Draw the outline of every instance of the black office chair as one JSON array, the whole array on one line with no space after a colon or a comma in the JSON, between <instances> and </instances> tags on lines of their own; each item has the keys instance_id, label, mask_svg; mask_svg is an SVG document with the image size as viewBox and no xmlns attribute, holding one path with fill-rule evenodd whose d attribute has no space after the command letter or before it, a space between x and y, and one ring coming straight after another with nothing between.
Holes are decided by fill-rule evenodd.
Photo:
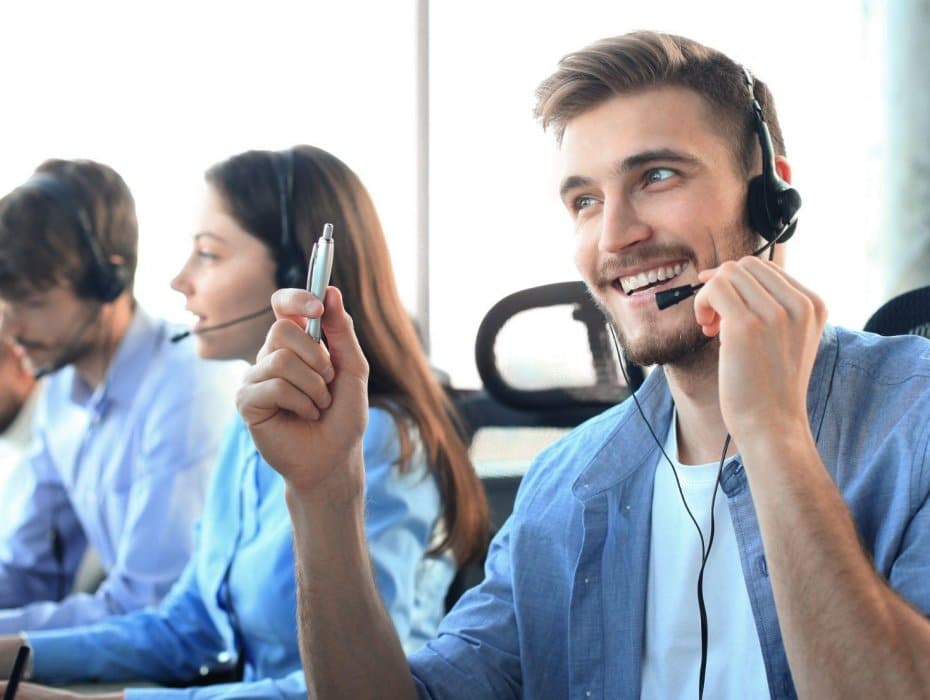
<instances>
[{"instance_id":1,"label":"black office chair","mask_svg":"<svg viewBox=\"0 0 930 700\"><path fill-rule=\"evenodd\" d=\"M488 499L493 536L511 513L523 470L533 455L529 453L516 469L482 469L482 432L499 431L491 443L492 450L538 451L561 434L625 399L631 392L621 374L605 318L590 297L582 281L551 284L527 289L507 296L490 309L479 326L475 347L476 365L484 387L480 391L452 391L453 400L465 423L466 435ZM469 588L483 579L483 565L473 565L459 570L446 598L447 610ZM503 347L510 326L523 326L516 345L541 347L549 351L533 360L507 358ZM643 382L644 374L640 367L624 365L634 390ZM514 376L515 372L533 376Z\"/></svg>"},{"instance_id":2,"label":"black office chair","mask_svg":"<svg viewBox=\"0 0 930 700\"><path fill-rule=\"evenodd\" d=\"M886 336L911 334L930 338L930 286L925 286L902 294L893 298L878 309L866 323L864 330Z\"/></svg>"}]
</instances>

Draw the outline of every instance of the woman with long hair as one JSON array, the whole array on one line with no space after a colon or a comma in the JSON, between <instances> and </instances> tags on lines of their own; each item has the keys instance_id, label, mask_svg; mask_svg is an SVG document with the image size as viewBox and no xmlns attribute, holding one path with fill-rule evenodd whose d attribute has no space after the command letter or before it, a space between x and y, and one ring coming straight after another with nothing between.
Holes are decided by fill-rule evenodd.
<instances>
[{"instance_id":1,"label":"woman with long hair","mask_svg":"<svg viewBox=\"0 0 930 700\"><path fill-rule=\"evenodd\" d=\"M457 566L481 557L486 542L487 506L445 395L433 375L397 291L385 237L369 195L354 172L334 156L318 148L301 146L282 152L249 151L208 169L206 206L190 257L171 285L187 298L187 307L198 319L191 330L202 358L255 360L274 320L268 301L278 287L303 287L310 250L327 222L334 224L336 247L331 283L339 287L354 318L360 343L371 366L364 446L366 490L366 538L382 602L409 651L432 636L442 615L445 593ZM282 479L259 455L242 420L236 416L226 436L198 531L196 551L182 578L159 607L91 626L27 636L33 651L33 679L54 683L144 681L179 685L216 670L239 670L242 680L206 688L125 690L125 697L306 697L296 635L293 544ZM20 697L62 697L48 688L21 686ZM325 403L326 385L304 387ZM312 464L314 453L301 456Z\"/></svg>"}]
</instances>

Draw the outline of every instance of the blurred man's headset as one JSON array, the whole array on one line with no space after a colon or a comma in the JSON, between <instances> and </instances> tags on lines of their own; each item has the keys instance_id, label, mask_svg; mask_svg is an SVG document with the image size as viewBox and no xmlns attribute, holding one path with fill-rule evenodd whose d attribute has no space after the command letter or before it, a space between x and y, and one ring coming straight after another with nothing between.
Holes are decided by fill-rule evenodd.
<instances>
[{"instance_id":1,"label":"blurred man's headset","mask_svg":"<svg viewBox=\"0 0 930 700\"><path fill-rule=\"evenodd\" d=\"M90 254L90 264L85 276L77 291L82 294L90 296L104 303L112 302L124 292L128 284L128 270L124 264L111 261L104 255L94 230L91 218L74 188L63 178L51 172L45 171L34 174L19 190L36 190L49 200L72 221L83 246Z\"/></svg>"}]
</instances>

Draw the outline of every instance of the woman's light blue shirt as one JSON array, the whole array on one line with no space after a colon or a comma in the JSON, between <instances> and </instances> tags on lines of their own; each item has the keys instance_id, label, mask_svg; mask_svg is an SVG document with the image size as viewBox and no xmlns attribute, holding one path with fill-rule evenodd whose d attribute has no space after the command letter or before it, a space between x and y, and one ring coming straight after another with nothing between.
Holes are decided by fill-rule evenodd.
<instances>
[{"instance_id":1,"label":"woman's light blue shirt","mask_svg":"<svg viewBox=\"0 0 930 700\"><path fill-rule=\"evenodd\" d=\"M60 683L94 680L110 682L137 679L166 682L187 680L207 671L235 665L239 649L244 655L244 682L179 690L159 689L127 690L126 698L173 697L238 697L261 698L306 697L297 641L295 589L291 526L283 495L284 481L259 455L243 422L237 415L227 434L197 533L194 557L161 606L78 629L28 635L34 654L34 677L41 682ZM440 511L440 498L434 479L428 475L421 449L417 452L410 470L400 475L396 466L400 451L396 422L386 411L372 408L364 441L367 486L367 534L378 587L402 640L409 649L434 635L453 568L447 559L426 556Z\"/></svg>"}]
</instances>

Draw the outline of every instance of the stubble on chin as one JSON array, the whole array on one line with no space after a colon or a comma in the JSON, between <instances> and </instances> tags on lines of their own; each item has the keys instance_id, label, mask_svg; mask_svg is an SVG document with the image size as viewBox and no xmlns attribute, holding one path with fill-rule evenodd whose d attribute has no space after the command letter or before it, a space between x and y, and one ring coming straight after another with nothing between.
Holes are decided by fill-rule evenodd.
<instances>
[{"instance_id":1,"label":"stubble on chin","mask_svg":"<svg viewBox=\"0 0 930 700\"><path fill-rule=\"evenodd\" d=\"M657 324L649 322L638 340L632 341L624 332L612 313L598 302L614 329L626 362L645 367L656 365L672 365L687 364L691 358L698 356L711 340L696 322L686 324L675 331L668 331L663 335L658 331Z\"/></svg>"}]
</instances>

